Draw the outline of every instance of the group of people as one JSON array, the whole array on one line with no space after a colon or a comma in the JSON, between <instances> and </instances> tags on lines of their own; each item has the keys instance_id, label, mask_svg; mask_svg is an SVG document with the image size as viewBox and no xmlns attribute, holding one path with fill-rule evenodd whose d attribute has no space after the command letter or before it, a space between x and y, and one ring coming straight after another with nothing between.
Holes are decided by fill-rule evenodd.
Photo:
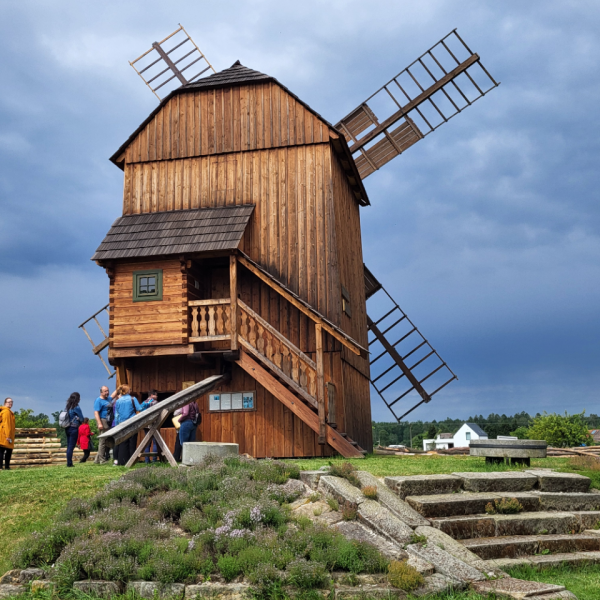
<instances>
[{"instance_id":1,"label":"group of people","mask_svg":"<svg viewBox=\"0 0 600 600\"><path fill-rule=\"evenodd\" d=\"M129 385L121 385L111 394L107 386L101 386L99 396L94 403L94 415L99 433L103 433L144 411L158 403L158 393L155 389L148 392L146 400L140 402L138 394L131 392ZM79 407L80 395L75 392L69 398L66 409L71 423L66 429L67 435L67 466L73 466L72 458L74 449L77 445L84 451L84 456L80 462L84 462L89 455L90 433L87 417L85 419ZM180 461L182 444L186 442L195 441L197 427L200 421L200 413L195 402L191 403L175 411L173 422L179 429L176 441L174 456L175 460ZM135 451L138 437L134 435L113 448L113 464L125 466ZM160 460L159 449L153 437L144 450L146 463ZM95 463L104 464L110 460L110 452L104 439L100 437Z\"/></svg>"}]
</instances>

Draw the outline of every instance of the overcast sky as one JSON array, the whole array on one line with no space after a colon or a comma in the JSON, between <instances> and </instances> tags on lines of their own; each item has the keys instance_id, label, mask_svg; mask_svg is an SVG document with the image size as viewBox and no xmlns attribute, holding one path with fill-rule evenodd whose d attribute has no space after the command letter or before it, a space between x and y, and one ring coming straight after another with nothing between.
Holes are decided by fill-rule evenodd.
<instances>
[{"instance_id":1,"label":"overcast sky","mask_svg":"<svg viewBox=\"0 0 600 600\"><path fill-rule=\"evenodd\" d=\"M551 411L599 412L600 358L600 216L599 197L600 3L592 0L557 1L399 0L282 2L273 0L203 2L175 1L84 2L57 0L2 0L0 12L0 397L13 396L16 408L28 407L48 413L61 409L72 390L81 392L86 413L107 375L77 325L109 301L106 273L88 260L121 209L123 173L107 159L156 105L156 100L127 63L182 23L218 71L237 61L277 78L331 122L337 121L454 27L502 85L365 181L372 205L362 210L365 261L460 378L413 415L413 419L465 417L475 414ZM373 398L375 420L392 420L386 408Z\"/></svg>"}]
</instances>

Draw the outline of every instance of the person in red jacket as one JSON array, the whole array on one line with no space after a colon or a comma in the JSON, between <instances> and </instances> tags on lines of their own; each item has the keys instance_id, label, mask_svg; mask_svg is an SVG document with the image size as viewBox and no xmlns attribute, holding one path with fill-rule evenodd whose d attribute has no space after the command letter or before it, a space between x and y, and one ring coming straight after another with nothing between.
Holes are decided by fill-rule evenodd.
<instances>
[{"instance_id":1,"label":"person in red jacket","mask_svg":"<svg viewBox=\"0 0 600 600\"><path fill-rule=\"evenodd\" d=\"M83 451L84 455L82 459L78 462L85 463L89 457L90 453L90 438L93 434L90 429L89 424L89 418L84 418L83 423L79 428L78 433L77 446Z\"/></svg>"}]
</instances>

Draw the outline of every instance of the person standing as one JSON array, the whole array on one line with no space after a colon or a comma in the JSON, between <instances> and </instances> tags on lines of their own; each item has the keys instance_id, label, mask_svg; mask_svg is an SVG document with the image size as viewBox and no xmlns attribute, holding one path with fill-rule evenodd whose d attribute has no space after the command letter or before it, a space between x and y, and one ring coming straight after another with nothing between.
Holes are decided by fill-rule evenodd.
<instances>
[{"instance_id":1,"label":"person standing","mask_svg":"<svg viewBox=\"0 0 600 600\"><path fill-rule=\"evenodd\" d=\"M154 462L160 462L160 458L158 454L158 446L156 441L153 436L144 450L145 455L144 462L147 464ZM150 408L158 403L158 391L153 389L149 391L147 399L141 404L142 410ZM157 454L152 458L147 454L152 452ZM145 434L147 434L150 428L144 428Z\"/></svg>"},{"instance_id":2,"label":"person standing","mask_svg":"<svg viewBox=\"0 0 600 600\"><path fill-rule=\"evenodd\" d=\"M179 420L180 425L179 434L181 445L187 442L194 442L196 438L196 433L197 427L200 422L201 416L195 400L182 408L181 416Z\"/></svg>"},{"instance_id":3,"label":"person standing","mask_svg":"<svg viewBox=\"0 0 600 600\"><path fill-rule=\"evenodd\" d=\"M70 424L64 429L67 437L67 467L73 467L73 453L77 443L79 426L83 423L84 419L83 414L79 406L80 400L80 394L77 392L73 392L70 396L67 402L66 409Z\"/></svg>"},{"instance_id":4,"label":"person standing","mask_svg":"<svg viewBox=\"0 0 600 600\"><path fill-rule=\"evenodd\" d=\"M142 409L136 398L132 398L130 394L130 387L126 385L122 385L118 390L119 396L115 404L115 425L119 425L139 413ZM118 465L125 466L134 452L136 447L137 436L133 435L115 447L115 452L117 456Z\"/></svg>"},{"instance_id":5,"label":"person standing","mask_svg":"<svg viewBox=\"0 0 600 600\"><path fill-rule=\"evenodd\" d=\"M85 463L89 457L90 453L90 439L93 434L90 429L89 422L89 418L84 418L82 423L79 428L78 433L77 445L83 452L83 456L79 462L81 463Z\"/></svg>"},{"instance_id":6,"label":"person standing","mask_svg":"<svg viewBox=\"0 0 600 600\"><path fill-rule=\"evenodd\" d=\"M15 417L12 410L13 401L10 397L5 399L4 404L0 409L0 469L10 470L10 462L14 447L14 442L16 430L15 425Z\"/></svg>"},{"instance_id":7,"label":"person standing","mask_svg":"<svg viewBox=\"0 0 600 600\"><path fill-rule=\"evenodd\" d=\"M94 401L94 414L96 421L99 434L100 435L110 429L110 424L107 419L109 407L111 406L111 399L109 399L109 388L103 385L100 389L100 396ZM105 464L107 461L107 450L105 440L101 438L98 443L98 449L96 457L94 461L97 464Z\"/></svg>"}]
</instances>

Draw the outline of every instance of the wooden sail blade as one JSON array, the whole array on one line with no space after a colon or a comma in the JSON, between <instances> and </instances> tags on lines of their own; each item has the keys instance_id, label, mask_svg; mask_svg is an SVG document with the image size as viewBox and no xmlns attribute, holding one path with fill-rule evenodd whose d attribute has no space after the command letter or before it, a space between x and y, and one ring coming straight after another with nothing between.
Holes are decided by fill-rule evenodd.
<instances>
[{"instance_id":1,"label":"wooden sail blade","mask_svg":"<svg viewBox=\"0 0 600 600\"><path fill-rule=\"evenodd\" d=\"M371 385L399 422L420 405L431 401L432 397L457 378L456 376L427 340L385 289L365 266L365 282L367 299L376 298L368 308L368 328L371 335L369 342L371 374Z\"/></svg>"},{"instance_id":2,"label":"wooden sail blade","mask_svg":"<svg viewBox=\"0 0 600 600\"><path fill-rule=\"evenodd\" d=\"M360 175L363 179L387 163L499 85L482 65L478 54L472 52L454 29L345 117L335 127L344 135L356 162Z\"/></svg>"}]
</instances>

